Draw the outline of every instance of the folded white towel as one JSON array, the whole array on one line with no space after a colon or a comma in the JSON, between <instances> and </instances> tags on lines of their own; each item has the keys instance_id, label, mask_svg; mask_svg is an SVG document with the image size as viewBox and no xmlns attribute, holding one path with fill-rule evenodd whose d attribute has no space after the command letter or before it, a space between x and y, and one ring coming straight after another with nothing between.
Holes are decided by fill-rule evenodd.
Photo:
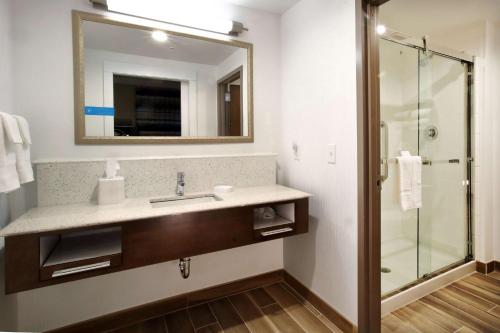
<instances>
[{"instance_id":1,"label":"folded white towel","mask_svg":"<svg viewBox=\"0 0 500 333\"><path fill-rule=\"evenodd\" d=\"M0 112L0 116L3 120L3 126L5 133L7 137L11 143L20 144L23 142L22 139L17 122L13 115L4 112Z\"/></svg>"},{"instance_id":2,"label":"folded white towel","mask_svg":"<svg viewBox=\"0 0 500 333\"><path fill-rule=\"evenodd\" d=\"M1 112L0 113L0 193L10 192L20 187L19 179L16 168L16 159L15 146L19 144L14 141L20 142L21 137L18 129L16 120L11 115Z\"/></svg>"},{"instance_id":3,"label":"folded white towel","mask_svg":"<svg viewBox=\"0 0 500 333\"><path fill-rule=\"evenodd\" d=\"M34 179L33 171L31 162L30 153L31 137L28 123L26 119L20 116L15 115L14 118L16 119L21 136L22 140L22 144L15 144L16 158L16 167L18 174L20 183L22 184L33 181Z\"/></svg>"},{"instance_id":4,"label":"folded white towel","mask_svg":"<svg viewBox=\"0 0 500 333\"><path fill-rule=\"evenodd\" d=\"M400 199L400 205L403 211L406 211L412 209L420 208L422 204L421 176L422 170L422 161L420 156L411 156L408 151L402 151L400 157L397 157L399 173Z\"/></svg>"}]
</instances>

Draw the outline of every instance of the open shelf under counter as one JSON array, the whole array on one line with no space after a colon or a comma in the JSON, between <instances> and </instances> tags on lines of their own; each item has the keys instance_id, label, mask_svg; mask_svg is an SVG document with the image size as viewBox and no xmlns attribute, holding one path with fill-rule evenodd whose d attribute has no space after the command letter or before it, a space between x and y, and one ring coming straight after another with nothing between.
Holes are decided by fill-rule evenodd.
<instances>
[{"instance_id":1,"label":"open shelf under counter","mask_svg":"<svg viewBox=\"0 0 500 333\"><path fill-rule=\"evenodd\" d=\"M254 219L254 230L266 229L269 228L276 227L289 226L293 226L295 222L287 219L280 216L275 216L275 217L271 219L261 218Z\"/></svg>"},{"instance_id":2,"label":"open shelf under counter","mask_svg":"<svg viewBox=\"0 0 500 333\"><path fill-rule=\"evenodd\" d=\"M56 235L40 236L40 280L47 280L76 274L119 266L121 263L122 245L121 234L121 227L108 228L64 233Z\"/></svg>"},{"instance_id":3,"label":"open shelf under counter","mask_svg":"<svg viewBox=\"0 0 500 333\"><path fill-rule=\"evenodd\" d=\"M253 221L254 237L259 240L283 237L296 232L296 202L286 202L284 203L274 203L264 206L254 207L253 212L254 217Z\"/></svg>"}]
</instances>

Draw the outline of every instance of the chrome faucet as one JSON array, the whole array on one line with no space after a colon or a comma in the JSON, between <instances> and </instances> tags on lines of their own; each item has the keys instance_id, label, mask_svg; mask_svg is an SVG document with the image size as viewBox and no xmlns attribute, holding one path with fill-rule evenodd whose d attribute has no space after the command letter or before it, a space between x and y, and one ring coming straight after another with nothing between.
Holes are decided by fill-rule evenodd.
<instances>
[{"instance_id":1,"label":"chrome faucet","mask_svg":"<svg viewBox=\"0 0 500 333\"><path fill-rule=\"evenodd\" d=\"M184 196L185 181L184 180L184 172L178 172L177 175L177 180L176 195L179 196Z\"/></svg>"}]
</instances>

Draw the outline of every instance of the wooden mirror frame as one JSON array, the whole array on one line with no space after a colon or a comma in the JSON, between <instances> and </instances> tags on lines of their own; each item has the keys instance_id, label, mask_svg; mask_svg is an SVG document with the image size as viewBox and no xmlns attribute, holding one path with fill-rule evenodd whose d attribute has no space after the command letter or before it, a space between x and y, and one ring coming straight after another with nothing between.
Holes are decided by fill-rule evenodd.
<instances>
[{"instance_id":1,"label":"wooden mirror frame","mask_svg":"<svg viewBox=\"0 0 500 333\"><path fill-rule=\"evenodd\" d=\"M157 22L152 21L151 25L142 25L130 22L127 15L116 15L110 16L78 11L72 11L73 47L74 79L74 108L75 130L75 144L79 145L94 144L100 145L117 144L121 145L128 144L199 144L222 143L249 143L254 142L253 107L253 44L232 39L224 40L163 29L158 29ZM197 137L187 136L181 137L135 136L85 136L85 117L84 113L85 97L84 56L84 39L82 25L84 21L96 22L148 31L161 30L168 34L222 44L247 49L247 96L248 136L201 136ZM214 115L218 113L216 109Z\"/></svg>"}]
</instances>

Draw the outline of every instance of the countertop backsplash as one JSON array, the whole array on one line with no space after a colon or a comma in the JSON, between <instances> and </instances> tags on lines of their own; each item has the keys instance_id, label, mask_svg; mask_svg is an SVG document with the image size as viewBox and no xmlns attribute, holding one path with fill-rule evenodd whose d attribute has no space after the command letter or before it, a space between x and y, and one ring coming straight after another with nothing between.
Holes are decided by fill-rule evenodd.
<instances>
[{"instance_id":1,"label":"countertop backsplash","mask_svg":"<svg viewBox=\"0 0 500 333\"><path fill-rule=\"evenodd\" d=\"M125 176L125 194L127 198L149 197L175 195L176 181L176 172L185 172L186 193L195 192L210 191L214 185L225 184L241 187L272 185L276 183L276 154L256 154L255 155L168 157L119 159L120 167L119 175ZM83 160L81 161L54 161L36 162L36 171L38 206L50 206L95 201L96 195L97 179L104 176L106 160Z\"/></svg>"}]
</instances>

